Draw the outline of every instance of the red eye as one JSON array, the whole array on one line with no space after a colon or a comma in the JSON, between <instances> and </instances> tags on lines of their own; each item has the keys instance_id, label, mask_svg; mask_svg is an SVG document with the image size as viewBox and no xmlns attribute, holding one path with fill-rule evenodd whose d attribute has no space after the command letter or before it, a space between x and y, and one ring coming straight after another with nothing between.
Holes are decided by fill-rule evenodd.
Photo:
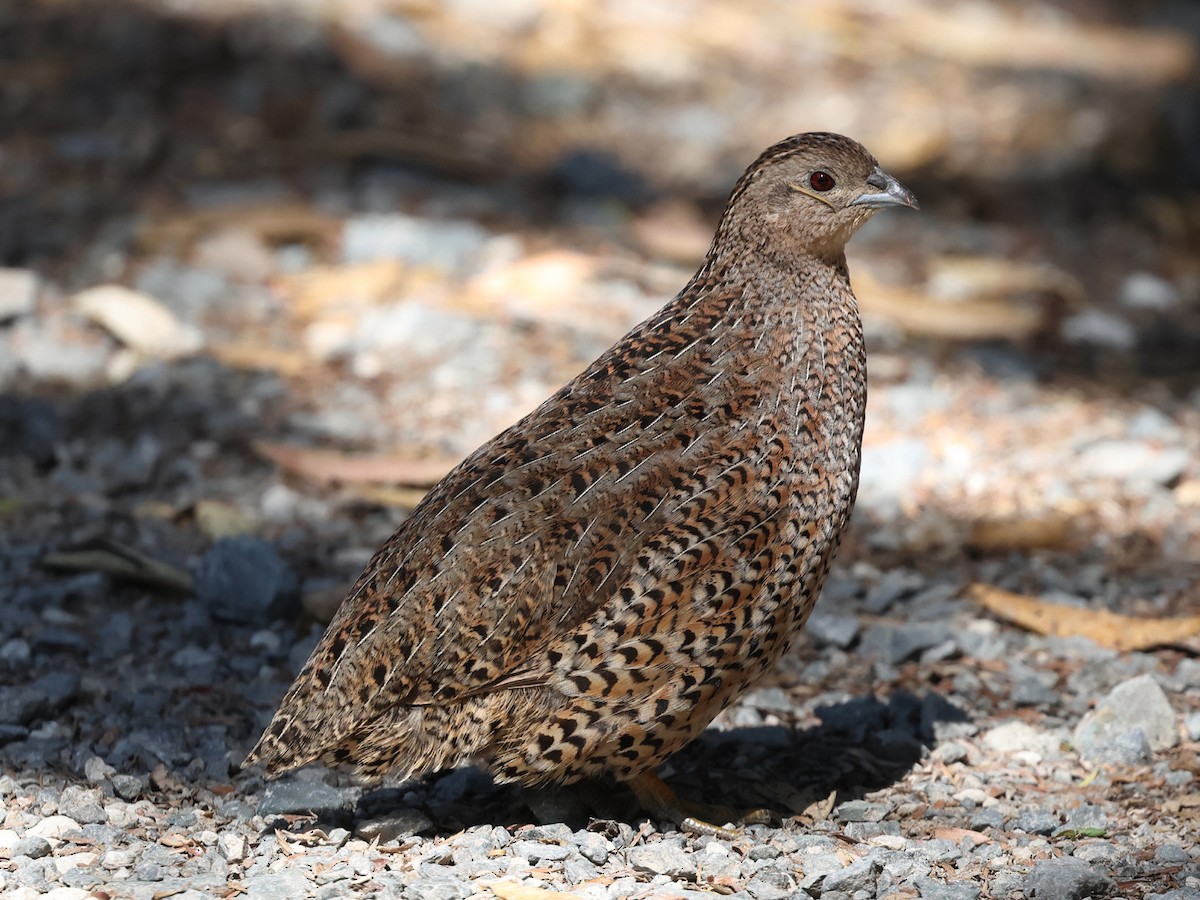
<instances>
[{"instance_id":1,"label":"red eye","mask_svg":"<svg viewBox=\"0 0 1200 900\"><path fill-rule=\"evenodd\" d=\"M824 192L831 190L835 185L835 181L833 177L824 171L816 171L811 174L809 181L812 188L817 191Z\"/></svg>"}]
</instances>

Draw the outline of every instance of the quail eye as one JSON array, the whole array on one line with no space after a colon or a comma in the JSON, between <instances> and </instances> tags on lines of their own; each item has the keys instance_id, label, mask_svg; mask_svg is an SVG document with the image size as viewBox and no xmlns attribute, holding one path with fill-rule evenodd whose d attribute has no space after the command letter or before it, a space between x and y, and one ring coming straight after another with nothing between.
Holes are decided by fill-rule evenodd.
<instances>
[{"instance_id":1,"label":"quail eye","mask_svg":"<svg viewBox=\"0 0 1200 900\"><path fill-rule=\"evenodd\" d=\"M820 192L826 192L832 189L835 185L835 180L831 175L826 172L818 170L814 172L810 175L809 182L813 189Z\"/></svg>"}]
</instances>

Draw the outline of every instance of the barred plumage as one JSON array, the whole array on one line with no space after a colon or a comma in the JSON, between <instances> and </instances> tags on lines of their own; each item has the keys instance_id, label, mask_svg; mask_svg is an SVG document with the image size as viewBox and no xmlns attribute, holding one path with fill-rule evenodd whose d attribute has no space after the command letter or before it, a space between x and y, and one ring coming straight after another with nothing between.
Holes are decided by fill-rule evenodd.
<instances>
[{"instance_id":1,"label":"barred plumage","mask_svg":"<svg viewBox=\"0 0 1200 900\"><path fill-rule=\"evenodd\" d=\"M476 762L504 781L565 784L605 773L644 787L650 770L697 735L723 707L758 680L779 658L812 610L851 509L857 484L866 392L865 347L843 253L846 240L879 206L916 204L859 144L836 134L806 134L787 139L764 152L734 187L707 258L692 280L675 298L524 419L480 448L437 485L368 565L249 758L274 775L314 762L351 769L368 778L394 771L411 776ZM658 812L675 809L642 790L638 794Z\"/></svg>"}]
</instances>

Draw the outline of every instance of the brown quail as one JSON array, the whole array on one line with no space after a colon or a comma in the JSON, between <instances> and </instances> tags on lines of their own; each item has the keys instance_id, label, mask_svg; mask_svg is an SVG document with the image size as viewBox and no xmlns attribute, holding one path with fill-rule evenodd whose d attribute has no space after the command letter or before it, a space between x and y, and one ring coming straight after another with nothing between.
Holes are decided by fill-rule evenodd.
<instances>
[{"instance_id":1,"label":"brown quail","mask_svg":"<svg viewBox=\"0 0 1200 900\"><path fill-rule=\"evenodd\" d=\"M736 182L702 267L677 296L521 421L477 450L436 485L367 566L247 760L274 776L313 762L353 771L362 777L413 776L476 763L500 780L531 785L573 783L605 774L629 783L646 811L695 827L729 812L680 802L651 770L698 735L716 715L774 665L806 620L817 598L856 494L866 394L864 339L844 255L846 240L880 207L917 205L915 198L854 140L825 132L794 136L767 149Z\"/></svg>"}]
</instances>

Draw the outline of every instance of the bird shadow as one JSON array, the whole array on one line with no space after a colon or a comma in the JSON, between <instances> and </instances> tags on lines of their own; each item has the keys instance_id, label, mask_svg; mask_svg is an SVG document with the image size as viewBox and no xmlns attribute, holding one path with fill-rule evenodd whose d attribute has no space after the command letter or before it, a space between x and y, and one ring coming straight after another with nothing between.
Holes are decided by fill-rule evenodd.
<instances>
[{"instance_id":1,"label":"bird shadow","mask_svg":"<svg viewBox=\"0 0 1200 900\"><path fill-rule=\"evenodd\" d=\"M802 728L773 725L709 730L657 770L682 798L737 808L766 809L785 822L831 796L838 805L898 783L937 741L938 737L969 721L968 715L941 695L898 692L884 699L868 695L818 707L813 712L820 723ZM354 808L313 810L318 826L347 828L386 840L401 837L417 821L423 834L448 835L479 825L514 827L563 823L573 829L639 823L645 819L628 787L615 783L588 785L586 790L574 788L523 789L518 786L498 784L479 768L465 768L363 794Z\"/></svg>"}]
</instances>

